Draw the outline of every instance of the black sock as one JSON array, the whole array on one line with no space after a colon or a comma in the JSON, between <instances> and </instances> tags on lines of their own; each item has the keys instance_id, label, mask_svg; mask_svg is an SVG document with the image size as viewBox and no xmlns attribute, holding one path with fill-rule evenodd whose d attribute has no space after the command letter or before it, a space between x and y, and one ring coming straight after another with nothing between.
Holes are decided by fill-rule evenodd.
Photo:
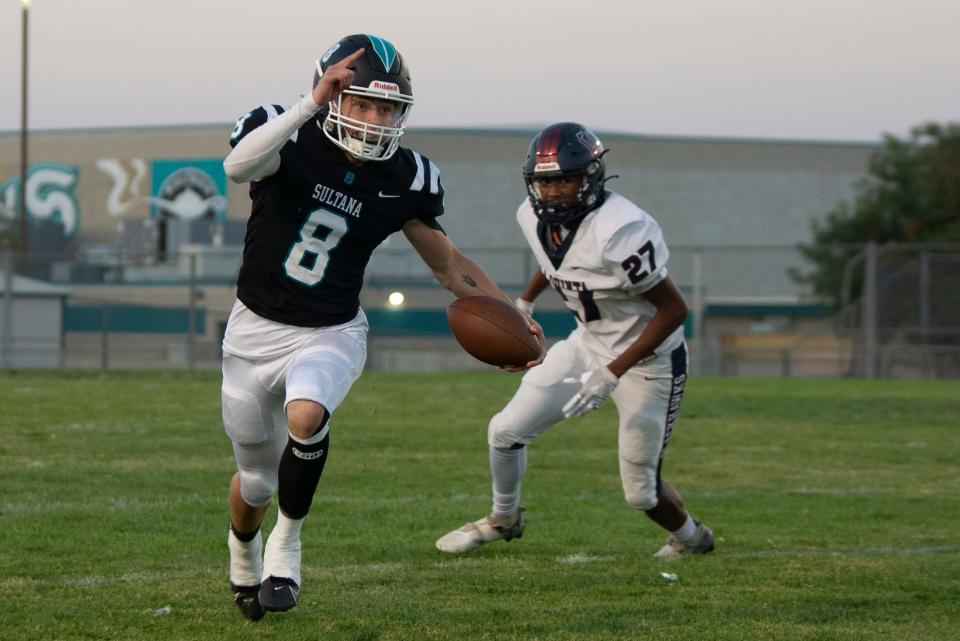
<instances>
[{"instance_id":1,"label":"black sock","mask_svg":"<svg viewBox=\"0 0 960 641\"><path fill-rule=\"evenodd\" d=\"M304 444L289 437L282 455L278 472L278 494L279 506L285 515L293 519L302 519L308 513L328 455L329 432L317 443Z\"/></svg>"},{"instance_id":2,"label":"black sock","mask_svg":"<svg viewBox=\"0 0 960 641\"><path fill-rule=\"evenodd\" d=\"M258 525L252 532L246 533L242 533L237 530L235 526L231 522L230 528L234 535L239 541L244 542L248 542L254 539L259 531L260 527Z\"/></svg>"}]
</instances>

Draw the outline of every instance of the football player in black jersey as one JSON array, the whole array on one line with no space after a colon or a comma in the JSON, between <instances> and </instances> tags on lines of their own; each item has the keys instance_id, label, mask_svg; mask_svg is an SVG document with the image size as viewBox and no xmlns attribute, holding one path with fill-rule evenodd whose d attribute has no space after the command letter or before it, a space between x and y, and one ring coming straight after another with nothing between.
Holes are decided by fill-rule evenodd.
<instances>
[{"instance_id":1,"label":"football player in black jersey","mask_svg":"<svg viewBox=\"0 0 960 641\"><path fill-rule=\"evenodd\" d=\"M398 145L414 99L408 69L391 42L371 35L351 35L333 44L317 62L312 91L292 106L264 105L239 118L230 140L233 149L223 162L227 174L234 182L250 182L252 212L248 222L237 295L224 338L222 407L225 429L232 441L238 470L231 483L230 580L236 602L245 616L256 621L267 611L285 611L297 604L301 582L300 530L321 475L329 448L330 417L360 374L366 357L367 320L358 302L365 268L374 249L391 234L401 230L440 283L459 297L484 294L510 301L481 268L464 256L447 237L436 220L443 212L443 191L437 166L421 154ZM273 493L278 492L279 518L265 546L261 545L260 524ZM531 330L542 340L542 330L531 319Z\"/></svg>"}]
</instances>

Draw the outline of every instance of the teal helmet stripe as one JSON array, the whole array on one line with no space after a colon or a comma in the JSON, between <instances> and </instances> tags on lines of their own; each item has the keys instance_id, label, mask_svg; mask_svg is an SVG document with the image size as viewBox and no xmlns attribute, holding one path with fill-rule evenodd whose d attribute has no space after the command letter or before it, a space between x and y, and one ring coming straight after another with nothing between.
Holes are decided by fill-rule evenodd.
<instances>
[{"instance_id":1,"label":"teal helmet stripe","mask_svg":"<svg viewBox=\"0 0 960 641\"><path fill-rule=\"evenodd\" d=\"M382 62L387 72L390 71L396 59L396 48L388 41L375 35L365 34L370 41L374 51Z\"/></svg>"}]
</instances>

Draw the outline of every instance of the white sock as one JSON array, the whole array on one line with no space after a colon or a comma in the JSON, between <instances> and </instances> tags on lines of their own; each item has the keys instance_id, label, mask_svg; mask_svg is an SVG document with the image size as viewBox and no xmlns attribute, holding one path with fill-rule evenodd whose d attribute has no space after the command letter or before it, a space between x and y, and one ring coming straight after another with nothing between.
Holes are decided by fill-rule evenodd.
<instances>
[{"instance_id":1,"label":"white sock","mask_svg":"<svg viewBox=\"0 0 960 641\"><path fill-rule=\"evenodd\" d=\"M270 538L278 537L278 542L288 543L299 542L300 534L304 519L293 519L285 515L282 511L278 510L278 518L275 526L271 533Z\"/></svg>"},{"instance_id":2,"label":"white sock","mask_svg":"<svg viewBox=\"0 0 960 641\"><path fill-rule=\"evenodd\" d=\"M522 480L525 474L527 460L526 447L515 449L491 448L489 450L489 461L492 479L493 501L492 514L499 516L512 516L520 506L520 492Z\"/></svg>"},{"instance_id":3,"label":"white sock","mask_svg":"<svg viewBox=\"0 0 960 641\"><path fill-rule=\"evenodd\" d=\"M228 546L230 553L230 580L234 585L247 587L259 585L262 579L262 537L259 530L254 538L247 542L240 541L230 527L228 538Z\"/></svg>"},{"instance_id":4,"label":"white sock","mask_svg":"<svg viewBox=\"0 0 960 641\"><path fill-rule=\"evenodd\" d=\"M277 522L268 539L264 555L264 576L270 576L290 578L299 586L301 582L300 570L301 558L300 532L304 519L291 519L285 515L279 510Z\"/></svg>"},{"instance_id":5,"label":"white sock","mask_svg":"<svg viewBox=\"0 0 960 641\"><path fill-rule=\"evenodd\" d=\"M688 512L687 518L683 526L679 529L671 532L675 539L681 542L689 542L693 537L696 531L696 525L691 515Z\"/></svg>"}]
</instances>

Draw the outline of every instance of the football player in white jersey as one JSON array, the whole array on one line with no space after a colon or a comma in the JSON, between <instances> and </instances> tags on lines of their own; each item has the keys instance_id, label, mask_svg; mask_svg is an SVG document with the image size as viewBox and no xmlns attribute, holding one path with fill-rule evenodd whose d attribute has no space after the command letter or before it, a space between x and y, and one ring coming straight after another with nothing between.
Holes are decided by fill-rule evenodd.
<instances>
[{"instance_id":1,"label":"football player in white jersey","mask_svg":"<svg viewBox=\"0 0 960 641\"><path fill-rule=\"evenodd\" d=\"M605 188L605 149L597 137L580 124L565 122L547 126L531 142L523 174L529 196L518 209L517 220L541 268L517 302L526 313L532 313L535 298L551 284L577 319L576 330L550 348L543 363L529 370L511 401L489 421L488 440L493 499L491 514L443 535L435 544L442 552L463 553L490 542L521 537L526 523L519 493L526 468L526 446L559 420L583 415L612 398L619 413L618 449L622 486L626 502L669 532L667 543L654 554L662 558L710 552L714 547L712 530L687 512L676 489L661 479L661 463L677 416L687 376L687 353L683 335L687 304L665 268L669 253L657 221L626 198Z\"/></svg>"},{"instance_id":2,"label":"football player in white jersey","mask_svg":"<svg viewBox=\"0 0 960 641\"><path fill-rule=\"evenodd\" d=\"M413 99L409 72L401 55L388 40L367 34L354 34L334 43L317 62L312 91L288 109L268 103L239 118L229 141L234 150L224 160L225 173L235 182L249 182L252 210L248 223L235 303L224 337L222 408L225 429L232 442L238 470L230 486L231 525L228 536L231 587L242 615L256 621L267 611L285 611L297 605L301 586L301 526L310 509L330 448L330 418L362 371L366 356L367 320L358 302L366 266L374 249L393 233L402 231L440 283L459 296L484 294L509 300L481 268L464 256L447 237L436 219L444 213L442 183L437 165L414 150L398 146ZM264 547L259 525L275 492L280 506L277 521ZM542 330L532 322L530 330L542 337Z\"/></svg>"}]
</instances>

